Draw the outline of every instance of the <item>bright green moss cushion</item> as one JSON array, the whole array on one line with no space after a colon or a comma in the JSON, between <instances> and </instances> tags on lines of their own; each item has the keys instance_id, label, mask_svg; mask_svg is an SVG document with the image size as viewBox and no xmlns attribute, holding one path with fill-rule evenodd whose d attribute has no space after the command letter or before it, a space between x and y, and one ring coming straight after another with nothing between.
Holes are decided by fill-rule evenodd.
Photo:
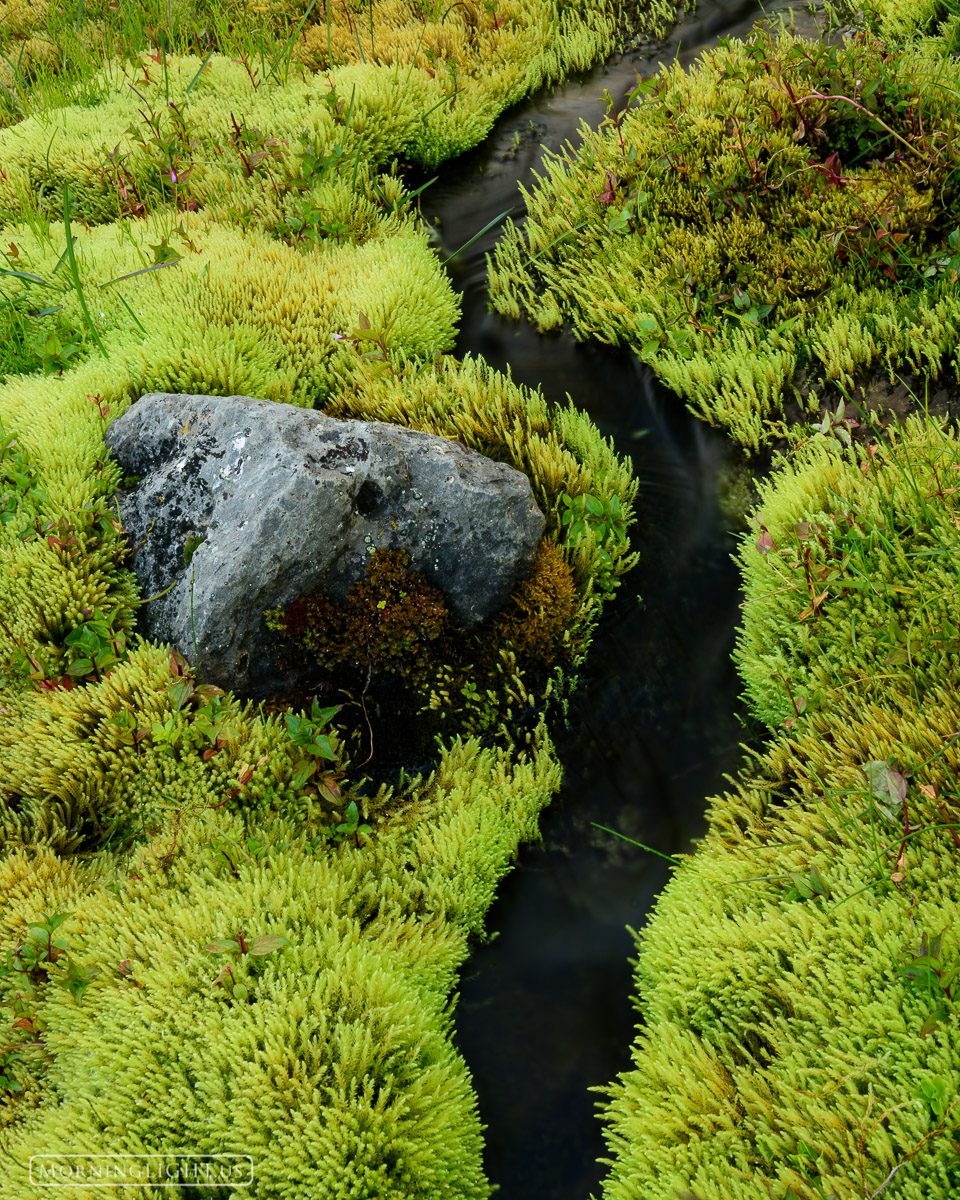
<instances>
[{"instance_id":1,"label":"bright green moss cushion","mask_svg":"<svg viewBox=\"0 0 960 1200\"><path fill-rule=\"evenodd\" d=\"M955 142L930 134L954 122L960 73L944 42L899 48L867 37L835 47L759 30L745 42L727 41L686 70L674 65L641 84L636 106L595 132L583 127L583 146L550 157L527 201L529 215L522 226L508 227L493 256L489 285L494 308L508 316L527 315L542 331L569 324L577 336L628 345L697 413L754 452L783 432L788 401L799 400L799 413L814 411L826 386L849 390L873 370L905 370L954 381L960 315L956 295L960 206Z\"/></svg>"},{"instance_id":2,"label":"bright green moss cushion","mask_svg":"<svg viewBox=\"0 0 960 1200\"><path fill-rule=\"evenodd\" d=\"M884 1195L897 1200L946 1200L960 1190L958 1011L952 995L940 986L960 960L960 790L956 555L960 546L960 505L952 485L960 455L956 433L915 419L874 452L845 450L834 438L818 437L783 464L763 489L757 531L742 548L748 596L737 657L755 710L777 733L766 752L752 755L729 793L712 801L709 833L668 884L641 939L636 982L642 1021L633 1050L634 1066L611 1090L607 1136L615 1157L603 1192L605 1200L640 1200L692 1194L705 1200L810 1200ZM820 600L813 609L808 571ZM941 933L937 956L925 956Z\"/></svg>"}]
</instances>

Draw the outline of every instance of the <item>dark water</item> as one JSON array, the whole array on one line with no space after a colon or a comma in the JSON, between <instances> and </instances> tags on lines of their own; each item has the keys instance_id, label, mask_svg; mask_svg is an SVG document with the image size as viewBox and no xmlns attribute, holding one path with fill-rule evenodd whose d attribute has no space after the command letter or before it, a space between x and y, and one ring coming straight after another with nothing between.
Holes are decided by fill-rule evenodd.
<instances>
[{"instance_id":1,"label":"dark water","mask_svg":"<svg viewBox=\"0 0 960 1200\"><path fill-rule=\"evenodd\" d=\"M543 844L524 849L488 917L491 940L478 947L464 975L456 1021L457 1042L473 1075L486 1132L486 1170L501 1200L582 1200L599 1191L605 1150L592 1087L607 1084L628 1066L636 1015L631 1003L633 942L625 927L641 928L668 876L667 863L593 827L595 821L669 854L687 850L703 827L705 799L723 788L723 775L736 770L745 736L730 653L739 616L739 578L729 556L736 542L718 508L718 475L736 453L721 437L696 420L628 352L576 343L570 336L540 336L527 324L507 322L486 310L484 255L497 238L494 230L457 257L449 267L464 300L458 354L472 352L561 403L567 393L632 460L641 485L633 543L643 556L603 618L567 728L557 742L566 777L561 794L542 819ZM604 87L620 98L660 61L689 61L723 34L743 36L762 14L755 2L708 3L682 24L656 58L624 55L507 113L482 148L451 166L424 196L423 211L449 254L506 208L523 217L518 179L530 186L543 152L576 138L581 118L599 124ZM813 29L810 17L797 17L805 33Z\"/></svg>"}]
</instances>

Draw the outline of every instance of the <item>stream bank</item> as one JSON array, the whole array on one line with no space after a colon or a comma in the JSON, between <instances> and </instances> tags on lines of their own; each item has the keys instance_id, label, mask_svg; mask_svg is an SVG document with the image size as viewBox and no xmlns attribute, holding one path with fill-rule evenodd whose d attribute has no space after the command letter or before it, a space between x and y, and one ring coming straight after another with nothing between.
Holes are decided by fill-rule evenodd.
<instances>
[{"instance_id":1,"label":"stream bank","mask_svg":"<svg viewBox=\"0 0 960 1200\"><path fill-rule=\"evenodd\" d=\"M449 269L463 306L456 356L473 353L559 404L569 396L632 461L640 484L634 540L642 562L625 580L599 626L585 674L557 748L566 773L562 793L541 819L542 843L522 849L517 867L501 884L487 923L492 939L476 949L461 985L455 1037L471 1071L485 1128L485 1169L501 1200L582 1200L599 1190L605 1152L594 1092L628 1067L636 1014L630 1001L632 940L627 927L641 928L669 874L667 862L594 827L603 824L668 855L687 851L704 828L705 799L724 787L724 776L736 769L747 734L731 652L739 619L740 582L732 560L736 534L719 501L725 475L740 458L736 447L697 419L627 350L576 342L570 334L546 335L487 311L485 257L497 239L496 227L454 257ZM531 185L545 153L576 139L580 121L601 122L605 87L621 106L635 79L678 57L685 65L723 36L743 36L762 15L758 4L702 4L655 54L626 53L505 113L482 147L445 168L424 195L423 213L450 255L506 210L522 221L519 181ZM814 18L805 12L795 16L795 28L815 34Z\"/></svg>"}]
</instances>

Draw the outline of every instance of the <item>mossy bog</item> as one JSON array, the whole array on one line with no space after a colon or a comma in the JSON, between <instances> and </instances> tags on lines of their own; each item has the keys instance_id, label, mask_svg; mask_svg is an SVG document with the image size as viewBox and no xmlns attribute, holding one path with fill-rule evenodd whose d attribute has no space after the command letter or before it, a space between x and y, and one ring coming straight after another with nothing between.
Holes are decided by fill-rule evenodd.
<instances>
[{"instance_id":1,"label":"mossy bog","mask_svg":"<svg viewBox=\"0 0 960 1200\"><path fill-rule=\"evenodd\" d=\"M564 716L605 604L642 556L633 468L574 404L556 405L473 356L454 356L460 302L416 206L428 169L478 144L511 103L608 55L626 36L661 36L676 14L658 1L640 10L604 2L364 3L26 5L10 0L0 7L0 956L0 1198L45 1195L29 1164L45 1156L247 1155L256 1197L489 1197L476 1095L453 1038L455 986L503 877L561 783L551 730ZM692 67L639 78L630 105L551 160L491 258L490 300L502 313L632 348L703 418L726 429L749 456L776 446L740 551L745 613L735 657L758 731L729 792L710 801L708 836L676 869L639 941L634 1066L605 1090L609 1200L691 1195L707 1200L947 1199L960 1187L957 1021L958 921L958 447L953 415L930 417L924 390L956 384L958 256L956 20L936 8L882 3L838 13L818 41L765 27L721 45ZM138 584L118 496L140 486L107 449L105 431L149 393L251 399L437 435L523 474L544 526L525 575L498 608L470 627L402 547L374 551L349 587L263 601L279 667L302 668L304 683L256 700L234 681L205 679L194 611L184 647L144 637L151 596ZM910 377L914 415L871 412L863 381L876 368ZM196 530L175 549L176 572L196 571L210 549ZM114 1194L93 1180L83 1196Z\"/></svg>"}]
</instances>

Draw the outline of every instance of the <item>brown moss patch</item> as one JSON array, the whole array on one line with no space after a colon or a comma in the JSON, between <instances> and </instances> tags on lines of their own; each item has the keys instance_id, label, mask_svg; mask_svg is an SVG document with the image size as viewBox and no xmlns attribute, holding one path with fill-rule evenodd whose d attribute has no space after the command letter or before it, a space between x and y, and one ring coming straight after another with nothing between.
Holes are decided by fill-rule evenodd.
<instances>
[{"instance_id":1,"label":"brown moss patch","mask_svg":"<svg viewBox=\"0 0 960 1200\"><path fill-rule=\"evenodd\" d=\"M505 688L515 693L518 678L530 695L541 695L556 663L569 660L573 652L570 630L575 626L581 600L572 569L554 542L545 539L537 550L530 576L519 584L505 608L471 630L456 629L443 593L410 568L409 557L404 551L374 551L365 576L339 601L322 592L300 598L285 609L267 613L268 624L278 636L277 663L285 670L296 670L301 683L287 696L275 698L270 708L301 704L308 692L330 700L349 699L344 715L354 714L361 742L368 735L388 759L416 744L422 750L440 732L488 733L511 708Z\"/></svg>"}]
</instances>

